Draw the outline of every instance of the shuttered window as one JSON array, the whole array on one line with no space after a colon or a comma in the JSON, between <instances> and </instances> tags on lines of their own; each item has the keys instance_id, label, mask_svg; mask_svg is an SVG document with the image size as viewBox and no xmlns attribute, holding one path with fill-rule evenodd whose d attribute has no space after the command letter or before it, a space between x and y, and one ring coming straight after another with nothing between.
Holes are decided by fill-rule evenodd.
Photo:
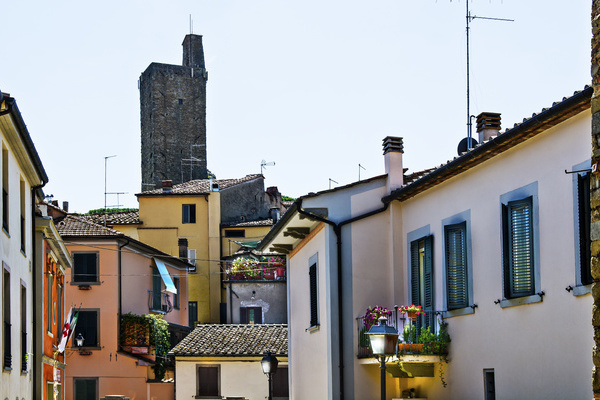
<instances>
[{"instance_id":1,"label":"shuttered window","mask_svg":"<svg viewBox=\"0 0 600 400\"><path fill-rule=\"evenodd\" d=\"M82 284L99 282L98 275L98 252L79 252L77 253L73 253L73 260L74 262L72 282Z\"/></svg>"},{"instance_id":2,"label":"shuttered window","mask_svg":"<svg viewBox=\"0 0 600 400\"><path fill-rule=\"evenodd\" d=\"M73 339L77 338L80 334L84 338L83 347L99 347L99 318L98 311L80 310L78 314L78 318L75 326L75 330L73 334ZM76 343L72 343L73 346Z\"/></svg>"},{"instance_id":3,"label":"shuttered window","mask_svg":"<svg viewBox=\"0 0 600 400\"><path fill-rule=\"evenodd\" d=\"M524 199L510 202L502 206L503 214L504 270L505 297L508 299L533 295L535 291L534 253L533 232L532 199L533 198L529 197Z\"/></svg>"},{"instance_id":4,"label":"shuttered window","mask_svg":"<svg viewBox=\"0 0 600 400\"><path fill-rule=\"evenodd\" d=\"M578 201L579 237L579 253L580 259L579 261L581 285L587 285L592 283L591 268L590 259L591 261L590 238L591 212L590 207L590 173L578 175L577 183Z\"/></svg>"},{"instance_id":5,"label":"shuttered window","mask_svg":"<svg viewBox=\"0 0 600 400\"><path fill-rule=\"evenodd\" d=\"M317 270L317 264L315 263L309 267L310 303L310 327L319 326L318 315L318 303Z\"/></svg>"},{"instance_id":6,"label":"shuttered window","mask_svg":"<svg viewBox=\"0 0 600 400\"><path fill-rule=\"evenodd\" d=\"M74 400L83 400L98 399L98 378L73 378L74 386Z\"/></svg>"},{"instance_id":7,"label":"shuttered window","mask_svg":"<svg viewBox=\"0 0 600 400\"><path fill-rule=\"evenodd\" d=\"M428 327L433 324L434 309L434 292L433 269L433 236L428 236L421 239L411 242L411 302L416 305L421 305L426 313L425 315L420 315L418 319L418 326Z\"/></svg>"},{"instance_id":8,"label":"shuttered window","mask_svg":"<svg viewBox=\"0 0 600 400\"><path fill-rule=\"evenodd\" d=\"M453 310L467 307L469 302L468 295L468 282L466 236L466 222L445 226L445 242L446 272L446 283L447 305L448 310Z\"/></svg>"},{"instance_id":9,"label":"shuttered window","mask_svg":"<svg viewBox=\"0 0 600 400\"><path fill-rule=\"evenodd\" d=\"M219 381L219 366L213 366L197 365L197 398L220 398Z\"/></svg>"}]
</instances>

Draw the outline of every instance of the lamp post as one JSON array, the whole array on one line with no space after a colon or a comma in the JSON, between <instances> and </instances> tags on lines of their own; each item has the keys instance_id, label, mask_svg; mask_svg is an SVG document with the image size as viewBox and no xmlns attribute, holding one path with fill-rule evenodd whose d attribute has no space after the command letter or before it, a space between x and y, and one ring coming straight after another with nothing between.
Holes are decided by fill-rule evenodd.
<instances>
[{"instance_id":1,"label":"lamp post","mask_svg":"<svg viewBox=\"0 0 600 400\"><path fill-rule=\"evenodd\" d=\"M278 364L278 360L275 356L271 355L271 352L267 352L267 355L262 358L261 362L261 366L264 374L268 375L268 400L272 400L272 376L275 372L277 368Z\"/></svg>"},{"instance_id":2,"label":"lamp post","mask_svg":"<svg viewBox=\"0 0 600 400\"><path fill-rule=\"evenodd\" d=\"M396 355L397 351L397 343L399 335L396 329L386 324L387 318L380 316L378 325L372 326L367 333L369 336L369 340L373 355L381 362L381 400L386 400L386 364L386 356Z\"/></svg>"}]
</instances>

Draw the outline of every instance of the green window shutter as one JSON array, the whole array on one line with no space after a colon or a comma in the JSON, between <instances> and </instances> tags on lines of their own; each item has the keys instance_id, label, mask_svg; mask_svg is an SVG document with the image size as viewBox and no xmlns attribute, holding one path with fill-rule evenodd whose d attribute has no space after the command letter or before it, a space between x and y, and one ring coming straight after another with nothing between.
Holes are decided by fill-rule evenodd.
<instances>
[{"instance_id":1,"label":"green window shutter","mask_svg":"<svg viewBox=\"0 0 600 400\"><path fill-rule=\"evenodd\" d=\"M310 327L319 325L318 318L318 304L317 272L317 264L313 264L309 267L310 303Z\"/></svg>"},{"instance_id":2,"label":"green window shutter","mask_svg":"<svg viewBox=\"0 0 600 400\"><path fill-rule=\"evenodd\" d=\"M416 305L420 303L420 279L419 256L419 241L417 240L410 243L411 261L411 302Z\"/></svg>"},{"instance_id":3,"label":"green window shutter","mask_svg":"<svg viewBox=\"0 0 600 400\"><path fill-rule=\"evenodd\" d=\"M513 298L533 295L535 291L534 274L533 224L532 211L532 197L526 199L510 202L503 209L505 237L505 296L508 298Z\"/></svg>"},{"instance_id":4,"label":"green window shutter","mask_svg":"<svg viewBox=\"0 0 600 400\"><path fill-rule=\"evenodd\" d=\"M463 222L458 224L445 226L445 243L446 247L445 251L446 261L446 284L447 306L448 310L453 310L468 307L468 279L467 268L466 245L466 223Z\"/></svg>"},{"instance_id":5,"label":"green window shutter","mask_svg":"<svg viewBox=\"0 0 600 400\"><path fill-rule=\"evenodd\" d=\"M424 271L423 275L424 279L424 303L422 305L426 312L424 324L427 327L431 326L433 322L434 310L434 291L433 258L433 235L424 238L424 266L423 264Z\"/></svg>"},{"instance_id":6,"label":"green window shutter","mask_svg":"<svg viewBox=\"0 0 600 400\"><path fill-rule=\"evenodd\" d=\"M584 174L578 175L578 205L579 227L579 235L580 257L579 263L580 269L581 284L584 285L590 284L594 281L591 275L591 256L590 229L591 225L590 194L590 176L589 172Z\"/></svg>"}]
</instances>

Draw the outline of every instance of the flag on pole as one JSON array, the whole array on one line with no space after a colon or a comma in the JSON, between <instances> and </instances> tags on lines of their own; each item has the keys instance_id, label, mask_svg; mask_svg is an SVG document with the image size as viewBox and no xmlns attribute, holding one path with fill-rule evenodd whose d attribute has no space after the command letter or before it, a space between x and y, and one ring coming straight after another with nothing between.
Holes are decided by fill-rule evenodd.
<instances>
[{"instance_id":1,"label":"flag on pole","mask_svg":"<svg viewBox=\"0 0 600 400\"><path fill-rule=\"evenodd\" d=\"M58 346L58 351L62 353L65 349L67 344L73 333L78 319L79 309L73 316L73 308L72 306L67 316L65 324L62 331L62 335L61 340Z\"/></svg>"}]
</instances>

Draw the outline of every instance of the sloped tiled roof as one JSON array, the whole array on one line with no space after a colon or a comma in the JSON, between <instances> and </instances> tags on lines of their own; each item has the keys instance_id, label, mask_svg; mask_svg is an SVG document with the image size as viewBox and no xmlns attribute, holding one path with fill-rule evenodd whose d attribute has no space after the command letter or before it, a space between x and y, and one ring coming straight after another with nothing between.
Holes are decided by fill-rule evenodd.
<instances>
[{"instance_id":1,"label":"sloped tiled roof","mask_svg":"<svg viewBox=\"0 0 600 400\"><path fill-rule=\"evenodd\" d=\"M171 193L165 193L162 188L146 191L138 194L135 196L176 195L194 195L211 193L211 182L218 184L220 190L224 190L239 184L264 177L260 174L253 174L237 179L216 179L212 180L208 179L193 180L179 184L173 185Z\"/></svg>"},{"instance_id":2,"label":"sloped tiled roof","mask_svg":"<svg viewBox=\"0 0 600 400\"><path fill-rule=\"evenodd\" d=\"M103 225L106 215L106 223L109 225L119 225L140 224L142 223L139 218L139 210L132 211L110 212L105 214L101 214L81 215L81 217L92 222Z\"/></svg>"},{"instance_id":3,"label":"sloped tiled roof","mask_svg":"<svg viewBox=\"0 0 600 400\"><path fill-rule=\"evenodd\" d=\"M115 230L90 221L77 215L69 214L62 219L57 225L58 232L63 237L121 237L125 234Z\"/></svg>"},{"instance_id":4,"label":"sloped tiled roof","mask_svg":"<svg viewBox=\"0 0 600 400\"><path fill-rule=\"evenodd\" d=\"M222 227L226 228L239 227L253 227L268 226L272 226L273 224L273 219L269 218L266 219L253 221L236 222L224 223L223 222Z\"/></svg>"},{"instance_id":5,"label":"sloped tiled roof","mask_svg":"<svg viewBox=\"0 0 600 400\"><path fill-rule=\"evenodd\" d=\"M171 350L170 354L177 356L261 356L269 352L277 356L287 356L288 350L288 335L287 324L256 324L252 325L240 324L207 324L197 326L190 334Z\"/></svg>"}]
</instances>

